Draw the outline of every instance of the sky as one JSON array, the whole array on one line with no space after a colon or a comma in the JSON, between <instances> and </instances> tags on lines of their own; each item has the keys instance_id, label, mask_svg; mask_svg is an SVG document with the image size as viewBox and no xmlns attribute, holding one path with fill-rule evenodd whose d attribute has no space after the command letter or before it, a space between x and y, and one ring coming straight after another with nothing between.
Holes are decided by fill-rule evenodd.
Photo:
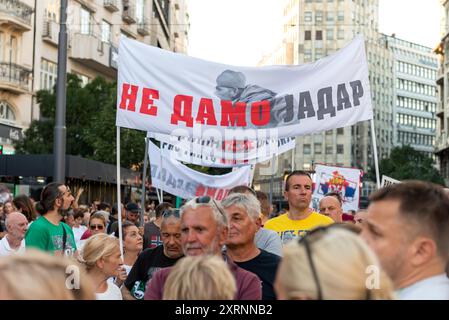
<instances>
[{"instance_id":1,"label":"sky","mask_svg":"<svg viewBox=\"0 0 449 320\"><path fill-rule=\"evenodd\" d=\"M189 55L208 60L227 64L245 66L255 66L264 55L272 51L282 40L282 34L283 24L282 20L283 8L281 0L188 0L188 4L191 27L189 37ZM395 33L396 37L434 48L440 40L441 9L440 0L379 0L379 31L389 35Z\"/></svg>"}]
</instances>

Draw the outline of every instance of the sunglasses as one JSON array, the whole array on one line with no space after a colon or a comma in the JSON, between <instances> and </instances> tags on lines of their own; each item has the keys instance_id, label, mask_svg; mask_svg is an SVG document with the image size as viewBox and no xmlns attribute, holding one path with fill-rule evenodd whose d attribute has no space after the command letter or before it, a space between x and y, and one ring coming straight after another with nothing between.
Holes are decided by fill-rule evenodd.
<instances>
[{"instance_id":1,"label":"sunglasses","mask_svg":"<svg viewBox=\"0 0 449 320\"><path fill-rule=\"evenodd\" d=\"M162 216L164 218L166 218L170 216L174 216L178 218L180 217L180 209L168 209L163 211Z\"/></svg>"},{"instance_id":2,"label":"sunglasses","mask_svg":"<svg viewBox=\"0 0 449 320\"><path fill-rule=\"evenodd\" d=\"M304 245L306 252L310 268L311 268L313 278L317 288L317 300L323 300L323 293L321 285L312 255L311 242L317 241L322 238L327 231L333 229L344 229L356 234L358 233L354 230L347 229L344 224L335 223L330 225L317 227L308 232L306 235L298 239L298 243L301 245ZM371 291L367 288L366 296L366 300L371 300Z\"/></svg>"},{"instance_id":3,"label":"sunglasses","mask_svg":"<svg viewBox=\"0 0 449 320\"><path fill-rule=\"evenodd\" d=\"M226 217L226 215L213 198L209 196L203 196L195 199L195 202L198 204L207 204L211 202L212 200L212 202L219 212L225 217Z\"/></svg>"},{"instance_id":4,"label":"sunglasses","mask_svg":"<svg viewBox=\"0 0 449 320\"><path fill-rule=\"evenodd\" d=\"M90 229L93 230L103 230L104 228L104 226L102 225L90 225Z\"/></svg>"}]
</instances>

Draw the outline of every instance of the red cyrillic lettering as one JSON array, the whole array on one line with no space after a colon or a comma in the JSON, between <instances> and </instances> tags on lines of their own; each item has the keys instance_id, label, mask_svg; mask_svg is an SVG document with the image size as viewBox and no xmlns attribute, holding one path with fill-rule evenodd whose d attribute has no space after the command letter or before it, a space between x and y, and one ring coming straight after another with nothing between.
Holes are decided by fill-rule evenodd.
<instances>
[{"instance_id":1,"label":"red cyrillic lettering","mask_svg":"<svg viewBox=\"0 0 449 320\"><path fill-rule=\"evenodd\" d=\"M173 112L171 116L171 124L173 124L177 125L179 120L180 121L184 121L185 122L187 127L193 127L192 108L192 104L193 98L192 96L182 95L177 95L174 99L174 108ZM182 114L183 109L184 113Z\"/></svg>"},{"instance_id":2,"label":"red cyrillic lettering","mask_svg":"<svg viewBox=\"0 0 449 320\"><path fill-rule=\"evenodd\" d=\"M236 102L233 106L232 101L221 101L222 113L221 122L221 126L246 126L246 103L242 102Z\"/></svg>"},{"instance_id":3,"label":"red cyrillic lettering","mask_svg":"<svg viewBox=\"0 0 449 320\"><path fill-rule=\"evenodd\" d=\"M141 113L149 115L156 116L158 107L154 105L153 106L154 101L153 99L159 100L159 92L156 90L148 88L144 88L143 90L142 97L142 102L140 110L140 114Z\"/></svg>"},{"instance_id":4,"label":"red cyrillic lettering","mask_svg":"<svg viewBox=\"0 0 449 320\"><path fill-rule=\"evenodd\" d=\"M120 105L120 109L126 109L130 111L135 111L135 108L137 96L139 88L140 87L132 85L125 83L124 83L122 87L122 93ZM131 89L131 92L128 91Z\"/></svg>"},{"instance_id":5,"label":"red cyrillic lettering","mask_svg":"<svg viewBox=\"0 0 449 320\"><path fill-rule=\"evenodd\" d=\"M258 101L251 104L251 121L254 125L258 126L262 126L267 125L270 121L270 102L266 100L262 101Z\"/></svg>"},{"instance_id":6,"label":"red cyrillic lettering","mask_svg":"<svg viewBox=\"0 0 449 320\"><path fill-rule=\"evenodd\" d=\"M198 122L202 124L212 125L216 126L217 124L215 113L213 106L213 100L211 99L202 98L200 101L199 106L198 114L196 120L196 122Z\"/></svg>"},{"instance_id":7,"label":"red cyrillic lettering","mask_svg":"<svg viewBox=\"0 0 449 320\"><path fill-rule=\"evenodd\" d=\"M205 192L206 191L205 186L201 185L199 185L196 189L195 196L203 196Z\"/></svg>"}]
</instances>

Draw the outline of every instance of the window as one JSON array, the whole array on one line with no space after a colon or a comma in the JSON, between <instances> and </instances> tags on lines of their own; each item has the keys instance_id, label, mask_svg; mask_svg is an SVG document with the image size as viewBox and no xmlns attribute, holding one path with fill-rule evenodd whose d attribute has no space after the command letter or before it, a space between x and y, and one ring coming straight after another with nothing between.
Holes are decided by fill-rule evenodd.
<instances>
[{"instance_id":1,"label":"window","mask_svg":"<svg viewBox=\"0 0 449 320\"><path fill-rule=\"evenodd\" d=\"M11 121L15 121L16 120L15 115L11 106L5 101L0 101L0 119L5 120Z\"/></svg>"},{"instance_id":2,"label":"window","mask_svg":"<svg viewBox=\"0 0 449 320\"><path fill-rule=\"evenodd\" d=\"M344 31L343 29L339 29L337 34L337 38L340 40L344 39Z\"/></svg>"},{"instance_id":3,"label":"window","mask_svg":"<svg viewBox=\"0 0 449 320\"><path fill-rule=\"evenodd\" d=\"M344 20L344 11L338 11L337 15L337 19L339 22L343 22Z\"/></svg>"},{"instance_id":4,"label":"window","mask_svg":"<svg viewBox=\"0 0 449 320\"><path fill-rule=\"evenodd\" d=\"M334 20L334 12L332 11L328 11L326 14L326 20L329 22L333 22Z\"/></svg>"},{"instance_id":5,"label":"window","mask_svg":"<svg viewBox=\"0 0 449 320\"><path fill-rule=\"evenodd\" d=\"M82 34L90 35L91 33L91 12L85 9L86 8L81 8L81 11L80 16L81 20L80 27L81 27L80 32Z\"/></svg>"},{"instance_id":6,"label":"window","mask_svg":"<svg viewBox=\"0 0 449 320\"><path fill-rule=\"evenodd\" d=\"M315 51L315 59L319 59L323 57L324 56L323 53L323 49L319 48L316 48Z\"/></svg>"},{"instance_id":7,"label":"window","mask_svg":"<svg viewBox=\"0 0 449 320\"><path fill-rule=\"evenodd\" d=\"M331 155L333 152L333 147L331 146L326 146L326 153L327 155Z\"/></svg>"},{"instance_id":8,"label":"window","mask_svg":"<svg viewBox=\"0 0 449 320\"><path fill-rule=\"evenodd\" d=\"M339 135L343 135L344 133L344 128L338 128L337 131L338 136Z\"/></svg>"},{"instance_id":9,"label":"window","mask_svg":"<svg viewBox=\"0 0 449 320\"><path fill-rule=\"evenodd\" d=\"M334 38L334 30L332 29L327 29L326 32L326 40L333 40Z\"/></svg>"},{"instance_id":10,"label":"window","mask_svg":"<svg viewBox=\"0 0 449 320\"><path fill-rule=\"evenodd\" d=\"M344 152L344 145L342 144L337 144L337 154L343 154Z\"/></svg>"},{"instance_id":11,"label":"window","mask_svg":"<svg viewBox=\"0 0 449 320\"><path fill-rule=\"evenodd\" d=\"M3 39L4 35L3 32L0 32L0 61L3 61L3 57L4 45Z\"/></svg>"},{"instance_id":12,"label":"window","mask_svg":"<svg viewBox=\"0 0 449 320\"><path fill-rule=\"evenodd\" d=\"M310 62L312 60L312 56L311 49L304 49L304 61L306 62Z\"/></svg>"},{"instance_id":13,"label":"window","mask_svg":"<svg viewBox=\"0 0 449 320\"><path fill-rule=\"evenodd\" d=\"M137 23L142 23L144 20L145 0L136 0L136 17Z\"/></svg>"},{"instance_id":14,"label":"window","mask_svg":"<svg viewBox=\"0 0 449 320\"><path fill-rule=\"evenodd\" d=\"M311 145L309 144L304 144L303 147L303 153L307 155L310 155L311 153Z\"/></svg>"},{"instance_id":15,"label":"window","mask_svg":"<svg viewBox=\"0 0 449 320\"><path fill-rule=\"evenodd\" d=\"M102 41L108 43L110 43L111 39L111 24L110 24L104 20L103 19L101 27L102 35Z\"/></svg>"},{"instance_id":16,"label":"window","mask_svg":"<svg viewBox=\"0 0 449 320\"><path fill-rule=\"evenodd\" d=\"M311 31L310 30L306 30L305 33L305 40L311 40Z\"/></svg>"},{"instance_id":17,"label":"window","mask_svg":"<svg viewBox=\"0 0 449 320\"><path fill-rule=\"evenodd\" d=\"M40 89L43 90L53 90L57 77L57 65L54 63L44 59L43 58L41 62L40 83Z\"/></svg>"},{"instance_id":18,"label":"window","mask_svg":"<svg viewBox=\"0 0 449 320\"><path fill-rule=\"evenodd\" d=\"M315 143L314 146L314 153L317 154L322 154L322 144L320 143Z\"/></svg>"},{"instance_id":19,"label":"window","mask_svg":"<svg viewBox=\"0 0 449 320\"><path fill-rule=\"evenodd\" d=\"M13 36L11 36L10 41L10 46L9 59L8 57L9 62L13 63L17 63L18 47L17 41L17 37Z\"/></svg>"},{"instance_id":20,"label":"window","mask_svg":"<svg viewBox=\"0 0 449 320\"><path fill-rule=\"evenodd\" d=\"M304 21L307 22L311 22L312 20L312 12L310 11L306 11L304 14Z\"/></svg>"},{"instance_id":21,"label":"window","mask_svg":"<svg viewBox=\"0 0 449 320\"><path fill-rule=\"evenodd\" d=\"M317 30L316 33L316 40L320 40L324 39L322 37L322 32L321 30Z\"/></svg>"},{"instance_id":22,"label":"window","mask_svg":"<svg viewBox=\"0 0 449 320\"><path fill-rule=\"evenodd\" d=\"M323 22L323 12L321 11L316 11L315 18L315 22L319 23Z\"/></svg>"}]
</instances>

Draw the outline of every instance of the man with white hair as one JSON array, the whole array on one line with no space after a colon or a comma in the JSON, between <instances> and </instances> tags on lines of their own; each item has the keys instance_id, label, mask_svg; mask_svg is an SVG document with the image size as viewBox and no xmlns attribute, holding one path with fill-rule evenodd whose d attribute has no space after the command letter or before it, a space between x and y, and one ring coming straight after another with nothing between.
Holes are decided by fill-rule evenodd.
<instances>
[{"instance_id":1,"label":"man with white hair","mask_svg":"<svg viewBox=\"0 0 449 320\"><path fill-rule=\"evenodd\" d=\"M275 276L280 259L277 255L270 253L257 247L254 240L256 233L259 229L261 224L260 211L260 203L255 196L250 194L232 193L221 202L227 216L229 229L228 237L226 243L228 256L240 267L257 275L262 283L262 300L275 300L276 296L273 287Z\"/></svg>"},{"instance_id":2,"label":"man with white hair","mask_svg":"<svg viewBox=\"0 0 449 320\"><path fill-rule=\"evenodd\" d=\"M181 244L185 256L217 255L221 257L227 262L228 266L236 281L237 289L235 300L260 300L262 295L260 280L256 275L237 266L228 255L222 253L222 248L225 243L228 236L228 226L226 216L221 205L209 196L205 196L192 199L181 207ZM170 273L171 268L164 268L154 274L152 278L148 283L145 293L145 300L162 300L165 282Z\"/></svg>"},{"instance_id":3,"label":"man with white hair","mask_svg":"<svg viewBox=\"0 0 449 320\"><path fill-rule=\"evenodd\" d=\"M21 213L17 212L11 212L7 217L5 222L7 233L0 241L0 256L7 256L12 254L21 253L25 252L25 235L28 229L28 221L26 217Z\"/></svg>"}]
</instances>

